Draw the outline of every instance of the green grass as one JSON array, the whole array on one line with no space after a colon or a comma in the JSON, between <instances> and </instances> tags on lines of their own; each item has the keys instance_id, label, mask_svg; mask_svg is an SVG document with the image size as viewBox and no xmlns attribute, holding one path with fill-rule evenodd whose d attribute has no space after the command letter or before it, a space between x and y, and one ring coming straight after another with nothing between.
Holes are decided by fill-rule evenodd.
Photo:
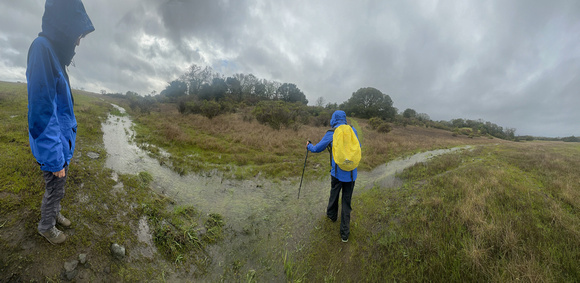
<instances>
[{"instance_id":1,"label":"green grass","mask_svg":"<svg viewBox=\"0 0 580 283\"><path fill-rule=\"evenodd\" d=\"M186 217L190 208L179 209L173 212L171 201L154 193L149 187L152 178L149 173L143 172L138 175L122 175L118 178L123 184L122 188L114 188L116 182L111 179L112 171L104 166L107 153L103 146L101 124L112 109L111 105L90 94L75 90L75 111L78 123L78 132L75 155L70 165L65 197L62 202L63 214L73 221L73 228L64 230L69 237L63 245L52 246L37 233L36 227L40 217L40 205L44 191L44 183L41 172L30 151L27 128L27 103L26 85L0 82L0 168L4 172L0 182L0 260L0 281L58 281L65 261L70 261L81 253L87 253L90 265L81 268L89 281L163 281L163 276L175 272L176 255L164 252L166 248L171 249L171 245L164 245L170 237L156 235L157 248L162 251L151 259L140 257L120 261L112 258L109 248L112 243L124 245L128 252L137 250L144 245L138 241L136 234L139 218L150 216L149 224L152 231L159 231L165 223L181 223L179 219ZM206 265L195 253L202 254L207 244L181 252L181 258L178 263L197 266L197 274L204 274ZM220 229L214 228L211 238L214 242L221 238ZM182 236L186 226L179 224L174 230ZM89 158L87 152L97 152L100 157L96 159ZM204 221L205 217L200 217L197 221Z\"/></svg>"},{"instance_id":2,"label":"green grass","mask_svg":"<svg viewBox=\"0 0 580 283\"><path fill-rule=\"evenodd\" d=\"M580 147L576 144L550 143L529 143L482 147L470 152L442 156L425 164L418 164L400 175L406 180L400 189L376 188L356 196L353 201L354 210L351 225L351 238L348 244L339 243L336 226L321 220L321 228L312 237L312 244L300 269L309 270L306 281L329 281L329 277L341 281L368 281L377 282L392 281L415 282L420 281L491 282L536 281L561 282L576 282L580 276L580 193L578 189L580 182Z\"/></svg>"},{"instance_id":3,"label":"green grass","mask_svg":"<svg viewBox=\"0 0 580 283\"><path fill-rule=\"evenodd\" d=\"M71 235L64 246L51 246L35 232L44 185L38 166L29 151L26 115L26 89L24 84L0 83L0 167L5 173L0 184L0 281L59 281L63 263L72 259L79 253L88 253L90 266L85 269L89 281L170 281L172 277L204 280L204 274L212 264L222 268L224 281L262 282L264 276L295 282L473 281L484 282L540 281L555 282L576 282L580 276L580 189L580 146L575 143L544 142L514 143L484 138L453 137L451 132L415 127L395 128L387 135L369 129L365 119L348 120L357 130L363 146L362 170L368 170L391 159L426 150L473 144L473 150L438 157L425 164L418 164L399 175L404 181L402 188L373 188L364 192L355 186L350 240L345 244L339 240L339 222L333 223L324 218L314 219L312 233L294 229L295 215L300 218L304 202L282 202L292 214L276 227L259 226L276 223L265 219L250 224L241 231L231 231L223 216L209 212L201 212L190 206L173 207L172 200L156 194L150 189L152 174L120 175L121 189L111 178L112 171L104 167L106 153L102 141L101 123L113 109L109 104L90 94L75 91L75 110L79 124L76 153L70 168L63 211L74 223L74 230L65 232ZM247 123L237 114L210 120L194 115L181 115L169 105L161 105L161 110L147 114L129 113L136 123L136 141L149 150L150 154L182 173L224 171L233 178L248 179L257 175L273 179L295 178L297 183L302 172L306 139L317 142L324 134L326 128L305 126L297 130L287 129L275 131L257 123ZM250 252L256 255L259 269L235 257L215 263L208 252L210 245L235 241L236 233L255 234L255 249ZM144 247L136 235L139 219L147 218L158 253L151 259L139 257L123 261L113 259L108 251L114 241L125 246L129 252ZM305 178L318 178L328 175L328 154L309 154ZM272 231L266 236L252 231L259 228ZM89 158L87 152L99 153L98 159ZM164 157L159 148L168 151L173 157Z\"/></svg>"}]
</instances>

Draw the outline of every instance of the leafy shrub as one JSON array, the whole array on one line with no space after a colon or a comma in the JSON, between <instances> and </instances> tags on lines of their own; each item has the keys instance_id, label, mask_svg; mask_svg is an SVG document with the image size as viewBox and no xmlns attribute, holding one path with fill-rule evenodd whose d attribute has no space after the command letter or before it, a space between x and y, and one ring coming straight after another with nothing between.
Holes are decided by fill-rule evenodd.
<instances>
[{"instance_id":1,"label":"leafy shrub","mask_svg":"<svg viewBox=\"0 0 580 283\"><path fill-rule=\"evenodd\" d=\"M289 127L296 129L302 124L308 123L309 119L309 115L306 109L306 106L300 105L300 103L289 103L281 101L260 101L252 112L258 122L269 125L271 127L276 130L280 130L282 126Z\"/></svg>"},{"instance_id":2,"label":"leafy shrub","mask_svg":"<svg viewBox=\"0 0 580 283\"><path fill-rule=\"evenodd\" d=\"M126 95L127 98L129 103L129 107L134 111L139 111L142 113L149 114L150 112L157 104L156 98L153 97L149 95L144 97L128 92L129 94Z\"/></svg>"},{"instance_id":3,"label":"leafy shrub","mask_svg":"<svg viewBox=\"0 0 580 283\"><path fill-rule=\"evenodd\" d=\"M321 127L330 127L330 120L332 116L332 112L330 112L326 110L322 110L320 111L315 113L310 120L310 124L314 126Z\"/></svg>"},{"instance_id":4,"label":"leafy shrub","mask_svg":"<svg viewBox=\"0 0 580 283\"><path fill-rule=\"evenodd\" d=\"M201 102L201 108L200 106L201 114L204 116L210 119L211 119L221 113L221 105L217 102L212 100L206 101L208 100Z\"/></svg>"},{"instance_id":5,"label":"leafy shrub","mask_svg":"<svg viewBox=\"0 0 580 283\"><path fill-rule=\"evenodd\" d=\"M189 99L184 99L179 102L177 106L180 113L181 114L200 114L201 112L201 104L193 100Z\"/></svg>"},{"instance_id":6,"label":"leafy shrub","mask_svg":"<svg viewBox=\"0 0 580 283\"><path fill-rule=\"evenodd\" d=\"M387 133L391 131L392 130L392 126L381 118L377 117L374 117L369 119L369 123L370 127L374 130L376 130L381 133Z\"/></svg>"},{"instance_id":7,"label":"leafy shrub","mask_svg":"<svg viewBox=\"0 0 580 283\"><path fill-rule=\"evenodd\" d=\"M272 128L276 130L281 129L282 125L287 124L289 119L290 113L289 109L285 107L285 104L281 101L260 101L257 105L252 112L256 118L256 120L262 124L267 124Z\"/></svg>"},{"instance_id":8,"label":"leafy shrub","mask_svg":"<svg viewBox=\"0 0 580 283\"><path fill-rule=\"evenodd\" d=\"M470 128L461 128L463 129L459 129L459 133L463 135L470 136L468 135L472 134L472 129Z\"/></svg>"},{"instance_id":9,"label":"leafy shrub","mask_svg":"<svg viewBox=\"0 0 580 283\"><path fill-rule=\"evenodd\" d=\"M384 122L381 118L377 117L374 117L369 119L369 124L372 129L375 130Z\"/></svg>"},{"instance_id":10,"label":"leafy shrub","mask_svg":"<svg viewBox=\"0 0 580 283\"><path fill-rule=\"evenodd\" d=\"M391 131L392 129L391 125L389 123L385 122L384 122L377 127L377 131L381 133L387 133Z\"/></svg>"}]
</instances>

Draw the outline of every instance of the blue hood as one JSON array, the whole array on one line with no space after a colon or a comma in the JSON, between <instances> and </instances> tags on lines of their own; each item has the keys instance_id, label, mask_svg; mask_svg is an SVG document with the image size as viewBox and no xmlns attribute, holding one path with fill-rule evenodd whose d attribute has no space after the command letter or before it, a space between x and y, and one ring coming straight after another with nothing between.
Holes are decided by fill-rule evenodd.
<instances>
[{"instance_id":1,"label":"blue hood","mask_svg":"<svg viewBox=\"0 0 580 283\"><path fill-rule=\"evenodd\" d=\"M68 66L74 57L76 44L78 38L86 35L95 30L91 21L86 12L83 4L81 0L47 0L45 4L45 11L42 20L42 31L39 35L48 38L54 47L60 62L64 66Z\"/></svg>"},{"instance_id":2,"label":"blue hood","mask_svg":"<svg viewBox=\"0 0 580 283\"><path fill-rule=\"evenodd\" d=\"M334 112L330 121L330 125L334 128L339 126L343 124L347 124L345 111L340 110L338 110Z\"/></svg>"}]
</instances>

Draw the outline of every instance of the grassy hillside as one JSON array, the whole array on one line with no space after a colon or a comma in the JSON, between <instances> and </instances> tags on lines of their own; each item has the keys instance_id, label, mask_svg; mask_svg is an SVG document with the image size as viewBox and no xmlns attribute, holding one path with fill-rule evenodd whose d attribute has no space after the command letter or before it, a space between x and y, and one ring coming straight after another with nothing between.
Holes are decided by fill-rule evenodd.
<instances>
[{"instance_id":1,"label":"grassy hillside","mask_svg":"<svg viewBox=\"0 0 580 283\"><path fill-rule=\"evenodd\" d=\"M386 135L370 129L366 120L351 119L350 123L357 128L363 147L361 170L367 171L388 161L422 151L472 144L472 150L441 156L425 164L421 163L400 174L404 184L399 188L377 187L364 191L355 186L350 240L345 245L339 241L337 223L331 223L322 217L314 220L312 232L299 237L301 242L280 247L256 246L267 252L282 249L273 259L256 259L270 267L264 271L239 260L223 269L222 281L264 282L263 272L279 272L279 278L297 282L468 281L497 282L528 281L573 282L580 278L580 146L555 142L512 143L496 139L453 136L451 132L417 127L396 128ZM104 97L75 91L76 110L79 127L76 153L70 171L63 211L74 222L73 229L65 231L70 237L64 245L52 246L36 233L36 225L40 217L39 208L44 186L40 171L28 149L26 90L25 84L0 83L0 166L4 173L0 183L0 281L60 281L63 277L63 262L75 259L80 252L89 254L89 264L79 268L78 281L149 281L204 280L205 273L214 263L207 250L219 242L220 232L236 238L236 231L220 230L225 220L210 211L199 211L194 207L173 207L171 200L158 195L150 189L151 176L145 171L138 175L121 175L118 182L112 178L113 172L103 166L106 157L100 124L113 109ZM276 131L249 119L248 109L211 119L196 115L180 115L173 105L160 105L149 114L130 113L136 124L135 141L163 163L182 173L201 172L218 169L233 178L246 179L255 176L298 183L301 174L307 138L317 143L327 129L308 126ZM309 154L306 178L317 179L328 174L328 153ZM147 257L143 253L147 248L137 236L141 219L149 223L156 251ZM124 245L130 253L124 260L113 259L108 248L114 242ZM304 203L285 201L282 205L293 205L298 212ZM170 153L171 158L159 153L158 146ZM99 154L97 159L90 158L88 152ZM129 110L124 101L115 101ZM212 232L200 235L199 230Z\"/></svg>"},{"instance_id":2,"label":"grassy hillside","mask_svg":"<svg viewBox=\"0 0 580 283\"><path fill-rule=\"evenodd\" d=\"M397 189L374 188L354 198L354 210L352 236L349 245L340 245L332 231L337 228L321 220L321 228L312 237L312 243L293 273L309 281L364 281L383 282L387 281L484 282L578 282L580 274L580 146L561 143L518 143L479 147L471 151L439 157L426 164L418 164L400 175L405 181L402 187Z\"/></svg>"},{"instance_id":3,"label":"grassy hillside","mask_svg":"<svg viewBox=\"0 0 580 283\"><path fill-rule=\"evenodd\" d=\"M276 131L268 126L260 124L251 117L250 109L240 109L238 113L223 115L211 119L198 115L181 115L174 104L163 104L150 113L131 112L125 101L119 101L131 114L136 124L136 142L142 145L144 149L153 150L152 154L161 161L171 165L176 171L186 173L191 172L208 171L214 169L230 172L232 177L244 179L260 174L268 178L283 178L299 176L302 172L305 152L305 144L308 139L317 144L329 128L302 125L298 130L286 128ZM498 139L490 139L485 137L471 138L461 135L455 136L450 132L437 129L411 126L405 127L395 127L392 132L386 134L371 130L367 120L348 118L348 122L357 128L361 142L364 157L359 168L363 170L369 170L396 158L418 152L469 144L483 144L505 142ZM320 154L309 154L308 176L327 176L329 157L326 151ZM148 146L150 143L171 152L171 157L165 157Z\"/></svg>"}]
</instances>

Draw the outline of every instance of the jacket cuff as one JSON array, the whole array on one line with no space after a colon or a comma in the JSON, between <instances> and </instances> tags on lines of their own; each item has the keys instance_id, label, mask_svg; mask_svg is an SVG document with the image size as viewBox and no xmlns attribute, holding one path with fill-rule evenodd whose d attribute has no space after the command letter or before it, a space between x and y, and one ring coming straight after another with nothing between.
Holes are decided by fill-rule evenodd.
<instances>
[{"instance_id":1,"label":"jacket cuff","mask_svg":"<svg viewBox=\"0 0 580 283\"><path fill-rule=\"evenodd\" d=\"M44 171L53 172L57 172L61 171L64 167L64 162L62 165L58 166L49 166L47 165L41 166L41 170Z\"/></svg>"}]
</instances>

